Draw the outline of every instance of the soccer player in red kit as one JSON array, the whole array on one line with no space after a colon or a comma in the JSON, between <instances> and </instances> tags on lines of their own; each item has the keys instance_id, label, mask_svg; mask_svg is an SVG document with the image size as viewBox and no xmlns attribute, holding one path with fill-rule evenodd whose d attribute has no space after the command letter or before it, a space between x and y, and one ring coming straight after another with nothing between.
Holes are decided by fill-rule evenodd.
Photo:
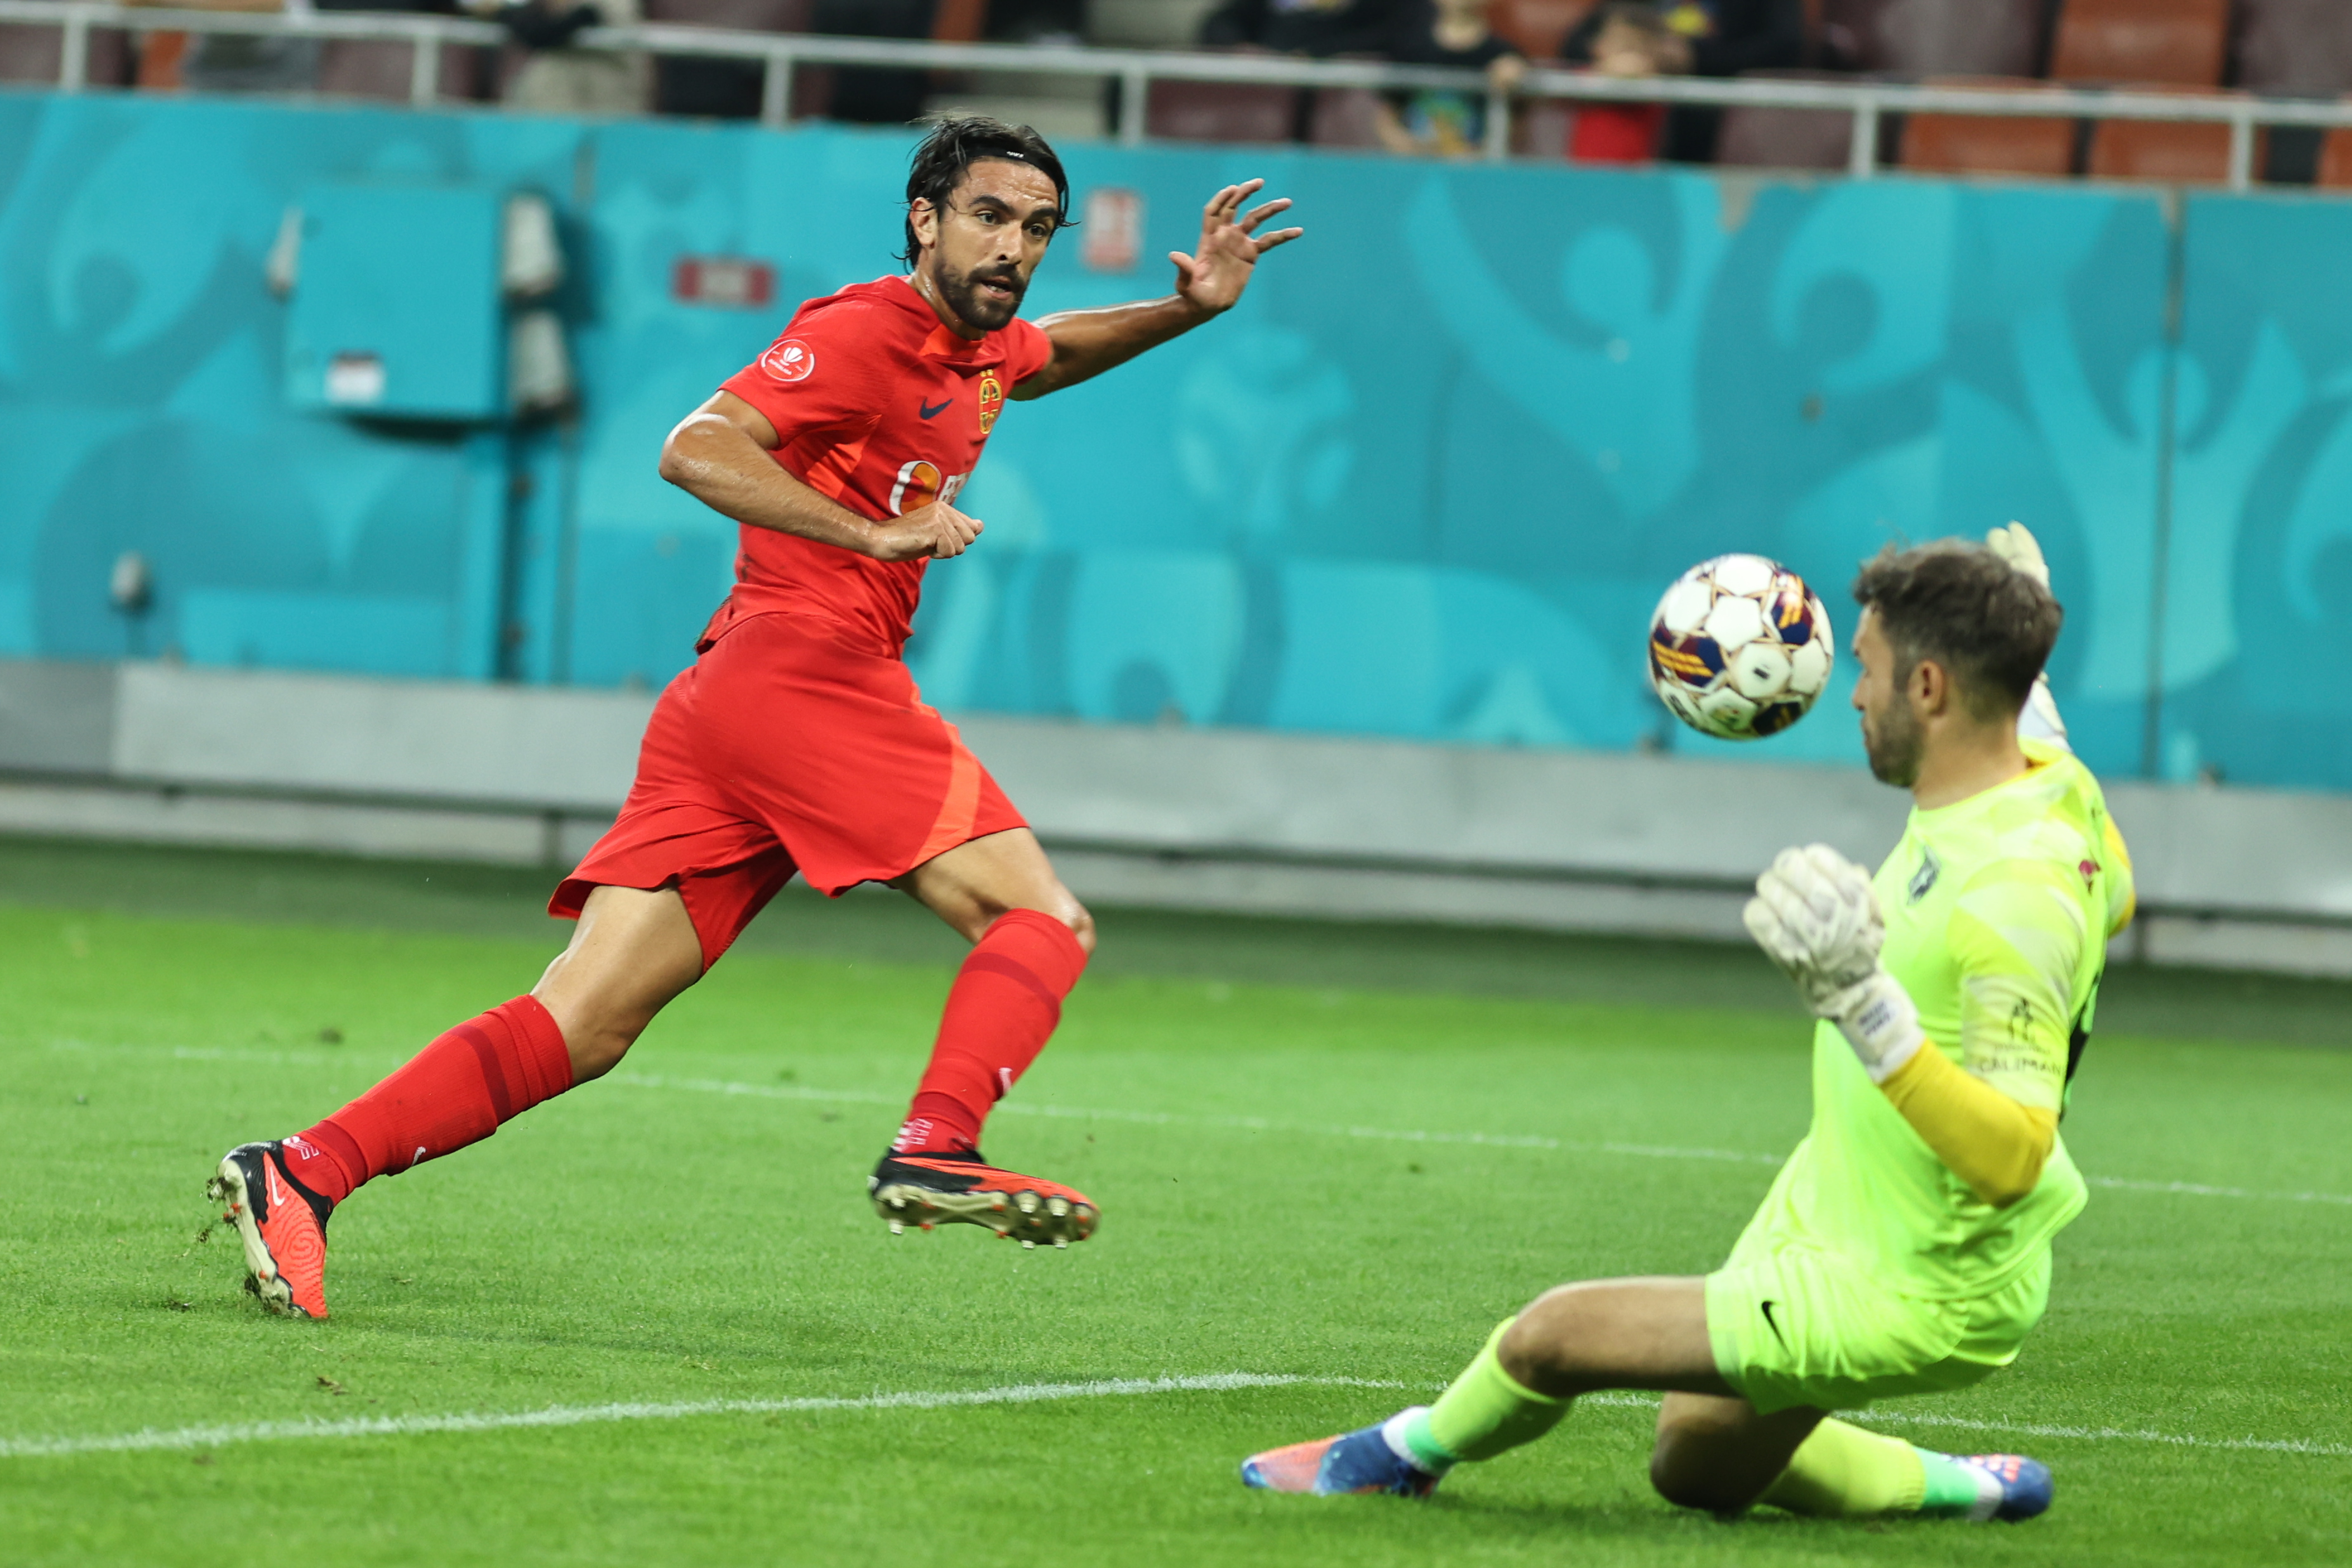
<instances>
[{"instance_id":1,"label":"soccer player in red kit","mask_svg":"<svg viewBox=\"0 0 2352 1568\"><path fill-rule=\"evenodd\" d=\"M662 475L742 525L735 585L649 719L636 778L617 822L554 893L550 912L577 920L573 938L531 992L457 1026L362 1097L297 1136L233 1149L208 1186L241 1230L251 1290L278 1311L323 1318L324 1231L331 1210L364 1182L455 1152L530 1108L612 1068L663 1005L697 981L795 870L832 896L871 879L905 889L975 944L950 991L928 1069L868 1190L890 1229L967 1220L1030 1244L1085 1239L1097 1209L1075 1189L988 1164L978 1151L983 1120L1045 1045L1093 948L1093 925L1010 802L942 717L922 702L901 657L928 563L964 552L982 529L954 504L1007 400L1027 400L1088 379L1232 308L1261 255L1302 231L1257 232L1288 200L1243 209L1264 182L1228 187L1209 200L1196 252L1171 254L1177 287L1167 298L1024 321L1015 313L1055 232L1068 222L1068 185L1056 155L1033 130L972 117L936 124L915 153L907 189L907 272L805 303L776 342L669 434Z\"/></svg>"}]
</instances>

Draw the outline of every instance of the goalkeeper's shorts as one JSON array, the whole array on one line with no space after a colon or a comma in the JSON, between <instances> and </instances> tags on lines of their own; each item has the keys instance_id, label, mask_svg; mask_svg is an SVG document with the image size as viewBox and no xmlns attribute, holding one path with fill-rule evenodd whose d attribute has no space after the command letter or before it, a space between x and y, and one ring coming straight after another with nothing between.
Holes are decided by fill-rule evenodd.
<instances>
[{"instance_id":1,"label":"goalkeeper's shorts","mask_svg":"<svg viewBox=\"0 0 2352 1568\"><path fill-rule=\"evenodd\" d=\"M1726 1267L1706 1278L1707 1327L1717 1370L1761 1414L1801 1405L1830 1410L1860 1408L1878 1399L1963 1388L2011 1363L2046 1308L2052 1265L2047 1248L2014 1278L1980 1297L1945 1301L1906 1296L1885 1286L1858 1260L1787 1237L1744 1237Z\"/></svg>"}]
</instances>

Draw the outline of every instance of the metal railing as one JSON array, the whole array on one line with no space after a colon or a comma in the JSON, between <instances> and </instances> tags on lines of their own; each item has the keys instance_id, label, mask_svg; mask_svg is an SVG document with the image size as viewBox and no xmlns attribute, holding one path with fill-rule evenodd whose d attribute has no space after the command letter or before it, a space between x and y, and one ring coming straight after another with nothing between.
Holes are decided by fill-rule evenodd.
<instances>
[{"instance_id":1,"label":"metal railing","mask_svg":"<svg viewBox=\"0 0 2352 1568\"><path fill-rule=\"evenodd\" d=\"M1559 68L1531 69L1514 96L1496 92L1482 72L1251 54L1220 54L757 33L673 25L586 28L573 47L747 61L763 67L762 121L779 127L792 119L793 71L799 66L846 66L1086 78L1120 82L1116 138L1128 146L1145 142L1150 84L1165 80L1315 89L1434 89L1465 92L1486 99L1484 153L1493 159L1508 155L1511 100L1832 111L1851 119L1847 174L1864 179L1877 174L1880 126L1890 113L2224 124L2230 131L2226 184L2232 191L2251 189L2259 127L2352 128L2352 102L2036 86L2008 89L1781 79L1622 79ZM60 0L0 0L0 22L55 26L64 34L57 87L68 93L88 88L89 37L93 28L402 43L412 49L408 101L424 108L439 100L439 46L500 47L509 35L493 23L441 16L342 12L292 15L167 9Z\"/></svg>"}]
</instances>

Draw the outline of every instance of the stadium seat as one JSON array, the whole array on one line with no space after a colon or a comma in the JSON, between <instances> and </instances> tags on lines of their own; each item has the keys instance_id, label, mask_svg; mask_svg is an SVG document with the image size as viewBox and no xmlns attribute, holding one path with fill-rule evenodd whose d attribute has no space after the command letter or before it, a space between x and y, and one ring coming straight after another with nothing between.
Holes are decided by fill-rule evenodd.
<instances>
[{"instance_id":1,"label":"stadium seat","mask_svg":"<svg viewBox=\"0 0 2352 1568\"><path fill-rule=\"evenodd\" d=\"M63 28L36 25L0 25L0 81L46 85L56 84L62 61ZM91 29L86 60L86 80L92 85L118 86L127 83L131 65L128 34L114 29Z\"/></svg>"},{"instance_id":2,"label":"stadium seat","mask_svg":"<svg viewBox=\"0 0 2352 1568\"><path fill-rule=\"evenodd\" d=\"M1598 0L1489 0L1488 23L1492 30L1532 61L1557 59L1565 37L1592 10Z\"/></svg>"},{"instance_id":3,"label":"stadium seat","mask_svg":"<svg viewBox=\"0 0 2352 1568\"><path fill-rule=\"evenodd\" d=\"M2227 179L2231 132L2227 125L2106 121L2097 123L2092 137L2085 172L2095 179L2157 181L2170 184L2219 184ZM2259 172L2264 162L2264 135L2258 127L2253 167Z\"/></svg>"},{"instance_id":4,"label":"stadium seat","mask_svg":"<svg viewBox=\"0 0 2352 1568\"><path fill-rule=\"evenodd\" d=\"M1911 75L2030 77L2039 74L2051 0L1822 0L1822 40L1831 63L1851 69Z\"/></svg>"},{"instance_id":5,"label":"stadium seat","mask_svg":"<svg viewBox=\"0 0 2352 1568\"><path fill-rule=\"evenodd\" d=\"M1717 164L1787 169L1843 169L1850 159L1853 117L1839 111L1735 107L1724 110L1714 159ZM1836 80L1846 79L1834 73L1796 70L1770 70L1747 72L1742 79Z\"/></svg>"},{"instance_id":6,"label":"stadium seat","mask_svg":"<svg viewBox=\"0 0 2352 1568\"><path fill-rule=\"evenodd\" d=\"M1326 89L1316 91L1309 117L1308 141L1315 145L1341 148L1379 148L1381 144L1377 129L1380 95L1370 89Z\"/></svg>"},{"instance_id":7,"label":"stadium seat","mask_svg":"<svg viewBox=\"0 0 2352 1568\"><path fill-rule=\"evenodd\" d=\"M2326 132L2318 162L2315 184L2323 188L2340 189L2352 188L2352 130L2336 129Z\"/></svg>"},{"instance_id":8,"label":"stadium seat","mask_svg":"<svg viewBox=\"0 0 2352 1568\"><path fill-rule=\"evenodd\" d=\"M2244 90L2271 94L2332 97L2352 91L2352 6L2342 0L2238 0L2237 85Z\"/></svg>"},{"instance_id":9,"label":"stadium seat","mask_svg":"<svg viewBox=\"0 0 2352 1568\"><path fill-rule=\"evenodd\" d=\"M1285 87L1160 79L1150 82L1146 109L1146 134L1154 139L1207 142L1276 143L1293 141L1299 100L1297 89Z\"/></svg>"},{"instance_id":10,"label":"stadium seat","mask_svg":"<svg viewBox=\"0 0 2352 1568\"><path fill-rule=\"evenodd\" d=\"M1586 163L1645 164L1655 160L1668 113L1665 105L1633 103L1593 103L1580 107L1570 128L1567 153L1570 161Z\"/></svg>"},{"instance_id":11,"label":"stadium seat","mask_svg":"<svg viewBox=\"0 0 2352 1568\"><path fill-rule=\"evenodd\" d=\"M2228 50L2230 0L2064 0L2053 42L2050 76L2060 80L2212 88L2221 85Z\"/></svg>"},{"instance_id":12,"label":"stadium seat","mask_svg":"<svg viewBox=\"0 0 2352 1568\"><path fill-rule=\"evenodd\" d=\"M2075 121L2065 118L1990 117L1941 114L1909 115L1902 132L1901 167L1921 173L2028 175L2065 178L2074 171ZM1929 82L1931 86L2027 89L2039 85L2029 79L1969 78Z\"/></svg>"},{"instance_id":13,"label":"stadium seat","mask_svg":"<svg viewBox=\"0 0 2352 1568\"><path fill-rule=\"evenodd\" d=\"M324 95L404 101L409 98L413 51L408 45L393 42L330 39L321 42L316 89ZM468 100L483 97L488 51L452 45L442 49L439 62L438 98L444 100Z\"/></svg>"}]
</instances>

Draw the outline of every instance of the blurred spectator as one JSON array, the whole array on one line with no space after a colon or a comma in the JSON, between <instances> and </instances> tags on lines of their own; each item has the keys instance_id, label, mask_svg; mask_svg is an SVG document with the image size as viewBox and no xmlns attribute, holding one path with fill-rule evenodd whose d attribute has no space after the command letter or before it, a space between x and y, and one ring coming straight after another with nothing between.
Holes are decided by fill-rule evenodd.
<instances>
[{"instance_id":1,"label":"blurred spectator","mask_svg":"<svg viewBox=\"0 0 2352 1568\"><path fill-rule=\"evenodd\" d=\"M1688 73L1693 64L1693 47L1689 36L1672 26L1664 9L1654 5L1618 0L1597 10L1565 40L1561 52L1571 63L1586 65L1600 74L1633 79ZM1568 156L1580 163L1644 163L1654 158L1667 113L1664 105L1590 103L1579 105L1567 148Z\"/></svg>"},{"instance_id":2,"label":"blurred spectator","mask_svg":"<svg viewBox=\"0 0 2352 1568\"><path fill-rule=\"evenodd\" d=\"M1229 0L1202 21L1199 42L1210 46L1247 46L1317 57L1348 53L1380 53L1391 47L1398 24L1399 0Z\"/></svg>"},{"instance_id":3,"label":"blurred spectator","mask_svg":"<svg viewBox=\"0 0 2352 1568\"><path fill-rule=\"evenodd\" d=\"M207 92L278 92L302 90L315 84L320 49L317 39L251 35L161 33L146 34L142 48L138 84L150 89L186 88ZM310 0L128 0L131 5L168 5L189 9L310 15Z\"/></svg>"},{"instance_id":4,"label":"blurred spectator","mask_svg":"<svg viewBox=\"0 0 2352 1568\"><path fill-rule=\"evenodd\" d=\"M1486 0L1408 0L1388 52L1391 60L1401 64L1467 68L1485 70L1493 89L1507 94L1518 87L1528 62L1487 26ZM1422 90L1387 95L1380 102L1376 128L1383 147L1393 153L1461 156L1477 153L1484 144L1487 105L1486 96L1456 91Z\"/></svg>"},{"instance_id":5,"label":"blurred spectator","mask_svg":"<svg viewBox=\"0 0 2352 1568\"><path fill-rule=\"evenodd\" d=\"M1662 5L1606 5L1571 33L1561 50L1565 58L1621 75L1678 74L1727 77L1751 70L1801 66L1804 53L1804 0L1669 0ZM1711 162L1721 111L1712 109L1679 109L1667 118L1664 153L1675 162ZM1636 49L1610 49L1604 64L1603 36L1632 23L1651 33L1660 26L1682 44L1682 49L1660 48L1654 42ZM1632 22L1635 12L1649 14L1638 23Z\"/></svg>"},{"instance_id":6,"label":"blurred spectator","mask_svg":"<svg viewBox=\"0 0 2352 1568\"><path fill-rule=\"evenodd\" d=\"M508 5L497 0L476 0L467 6L477 15L500 23L527 53L521 65L508 80L502 100L511 107L551 113L630 114L645 112L650 102L651 67L643 52L587 49L573 47L573 40L583 29L600 26L632 26L643 19L638 0L522 0Z\"/></svg>"}]
</instances>

